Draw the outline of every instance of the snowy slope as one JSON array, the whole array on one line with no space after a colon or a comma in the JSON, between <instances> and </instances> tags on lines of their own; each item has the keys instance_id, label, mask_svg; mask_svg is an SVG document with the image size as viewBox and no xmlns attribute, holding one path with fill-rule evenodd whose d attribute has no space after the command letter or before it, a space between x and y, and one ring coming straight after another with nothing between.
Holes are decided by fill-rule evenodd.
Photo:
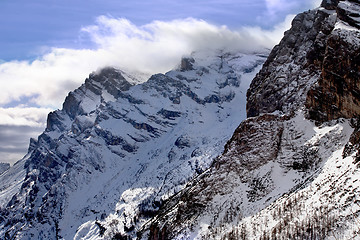
<instances>
[{"instance_id":1,"label":"snowy slope","mask_svg":"<svg viewBox=\"0 0 360 240\"><path fill-rule=\"evenodd\" d=\"M190 182L184 190L170 199L160 211L159 215L143 230L142 239L153 239L158 233L162 233L168 239L241 239L242 234L246 234L247 239L262 239L264 234L269 237L274 229L285 222L290 226L295 223L299 225L313 221L313 214L319 206L327 207L338 202L343 208L356 207L355 197L358 190L357 178L359 171L354 162L354 154L343 159L343 152L353 130L348 121L343 119L316 126L314 122L305 119L303 111L299 111L293 116L267 114L244 121L235 132L233 137L226 146L224 154L216 160L213 166L197 178ZM334 187L337 181L343 182L351 186L350 194L343 191L345 185ZM285 230L285 225L282 230L277 229L279 238L288 239ZM353 219L346 220L346 214L341 222L346 226L350 226L355 223ZM288 201L292 202L286 209L283 204ZM344 205L340 201L348 201L350 206ZM285 213L291 215L292 219L284 217ZM340 213L336 216L343 215L342 209L338 209ZM340 222L333 222L331 228ZM294 226L291 231L296 232ZM349 195L352 197L349 203Z\"/></svg>"},{"instance_id":2,"label":"snowy slope","mask_svg":"<svg viewBox=\"0 0 360 240\"><path fill-rule=\"evenodd\" d=\"M324 165L316 173L312 182L307 183L303 189L283 195L283 196L263 210L245 219L222 232L221 237L226 239L229 235L240 236L246 235L251 239L269 238L272 239L286 239L290 238L295 239L358 239L360 232L359 217L360 207L360 185L359 180L360 174L358 161L354 161L355 157L354 154L344 157L343 152L343 142L339 141L339 149L335 151L325 159ZM332 140L335 136L330 132L325 133L325 129L314 128L321 134L328 134L327 141ZM349 128L341 124L334 127L333 130L340 131L346 131L349 137ZM311 141L319 141L318 137L314 136Z\"/></svg>"},{"instance_id":3,"label":"snowy slope","mask_svg":"<svg viewBox=\"0 0 360 240\"><path fill-rule=\"evenodd\" d=\"M0 236L21 239L52 239L56 238L73 239L95 239L112 237L116 234L135 236L137 230L148 220L167 198L183 188L184 184L194 176L208 168L213 159L221 153L224 145L240 122L245 118L245 94L250 82L263 63L264 56L219 51L214 53L202 52L182 59L178 69L167 73L154 75L146 83L133 85L121 71L110 68L91 74L81 87L68 95L62 109L49 114L47 129L30 148L30 153L20 162L1 177L8 180L17 173L16 182L1 181L1 209Z\"/></svg>"},{"instance_id":4,"label":"snowy slope","mask_svg":"<svg viewBox=\"0 0 360 240\"><path fill-rule=\"evenodd\" d=\"M360 202L359 198L360 190L359 176L360 178L359 162L355 152L346 153L347 142L353 129L349 126L349 122L342 119L319 127L313 126L314 133L307 143L315 146L319 154L324 157L320 167L315 170L309 178L302 180L303 184L282 195L274 202L252 215L246 216L235 223L228 223L211 231L205 231L206 235L218 239L227 239L231 238L240 239L358 239L360 232L359 222ZM282 182L292 182L285 175L277 175ZM335 149L330 149L335 145Z\"/></svg>"}]
</instances>

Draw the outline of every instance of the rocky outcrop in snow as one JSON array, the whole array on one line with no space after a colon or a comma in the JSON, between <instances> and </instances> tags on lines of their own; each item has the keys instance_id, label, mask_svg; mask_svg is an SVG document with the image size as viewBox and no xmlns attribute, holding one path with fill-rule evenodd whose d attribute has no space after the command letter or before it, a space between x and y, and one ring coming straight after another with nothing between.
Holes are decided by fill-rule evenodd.
<instances>
[{"instance_id":1,"label":"rocky outcrop in snow","mask_svg":"<svg viewBox=\"0 0 360 240\"><path fill-rule=\"evenodd\" d=\"M262 113L277 111L289 112L297 109L305 103L309 111L309 118L321 121L325 121L341 117L350 118L357 116L360 112L359 96L360 91L358 82L359 76L359 61L360 42L359 21L360 3L356 1L323 1L322 8L297 15L292 23L292 28L286 32L284 37L279 44L272 51L263 68L253 81L248 91L247 113L249 117L256 116Z\"/></svg>"}]
</instances>

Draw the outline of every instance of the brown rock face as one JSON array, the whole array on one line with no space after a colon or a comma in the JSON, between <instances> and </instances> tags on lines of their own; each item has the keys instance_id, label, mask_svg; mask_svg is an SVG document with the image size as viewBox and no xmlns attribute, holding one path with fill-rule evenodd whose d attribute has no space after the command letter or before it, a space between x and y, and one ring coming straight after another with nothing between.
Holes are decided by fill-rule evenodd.
<instances>
[{"instance_id":1,"label":"brown rock face","mask_svg":"<svg viewBox=\"0 0 360 240\"><path fill-rule=\"evenodd\" d=\"M344 149L343 153L343 157L345 157L349 156L355 152L356 152L355 163L359 164L358 165L359 168L360 166L360 118L356 118L358 119L352 119L352 126L354 127L354 131L351 136L348 143L347 144Z\"/></svg>"},{"instance_id":2,"label":"brown rock face","mask_svg":"<svg viewBox=\"0 0 360 240\"><path fill-rule=\"evenodd\" d=\"M233 136L226 145L222 156L215 164L215 168L219 168L229 163L228 159L237 160L238 162L238 166L227 166L234 171L237 169L244 168L250 171L255 169L262 165L267 163L271 159L276 159L278 154L283 130L283 121L290 117L280 117L273 115L269 115L265 114L256 118L250 119L243 122L236 130Z\"/></svg>"},{"instance_id":3,"label":"brown rock face","mask_svg":"<svg viewBox=\"0 0 360 240\"><path fill-rule=\"evenodd\" d=\"M325 42L325 51L324 58L321 65L321 74L318 80L318 84L313 86L308 93L306 101L306 106L309 110L309 118L319 121L326 121L339 118L352 118L360 115L360 24L358 21L360 10L360 5L354 1L345 3L341 0L336 9L338 19L337 21L340 26L340 28L334 30L327 38Z\"/></svg>"},{"instance_id":4,"label":"brown rock face","mask_svg":"<svg viewBox=\"0 0 360 240\"><path fill-rule=\"evenodd\" d=\"M309 118L320 121L325 121L342 117L347 118L352 118L360 115L360 34L353 32L356 37L349 36L341 31L335 30L327 40L327 46L323 63L322 72L317 86L315 86L309 91L306 102L306 106L309 110Z\"/></svg>"},{"instance_id":5,"label":"brown rock face","mask_svg":"<svg viewBox=\"0 0 360 240\"><path fill-rule=\"evenodd\" d=\"M321 122L339 118L352 118L360 115L360 7L359 1L324 0L321 6L325 8L311 11L306 13L300 14L293 20L292 27L285 35L279 45L275 46L262 69L253 81L247 93L247 112L249 118L264 113L270 113L277 110L288 113L298 109L305 105L308 110L308 118Z\"/></svg>"}]
</instances>

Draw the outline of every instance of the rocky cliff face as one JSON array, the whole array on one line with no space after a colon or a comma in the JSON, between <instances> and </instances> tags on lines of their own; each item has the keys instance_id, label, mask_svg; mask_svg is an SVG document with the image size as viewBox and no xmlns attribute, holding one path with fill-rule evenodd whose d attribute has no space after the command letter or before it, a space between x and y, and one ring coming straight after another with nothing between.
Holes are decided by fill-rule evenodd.
<instances>
[{"instance_id":1,"label":"rocky cliff face","mask_svg":"<svg viewBox=\"0 0 360 240\"><path fill-rule=\"evenodd\" d=\"M326 47L325 42L328 36L334 28L336 21L336 16L324 10L314 10L309 12L299 14L293 20L291 29L286 32L279 45L275 46L261 71L257 75L252 82L247 94L247 113L249 117L257 116L263 113L270 113L276 111L288 112L293 111L304 105L307 93L310 87L318 80L321 70L321 64L323 60Z\"/></svg>"},{"instance_id":2,"label":"rocky cliff face","mask_svg":"<svg viewBox=\"0 0 360 240\"><path fill-rule=\"evenodd\" d=\"M360 175L358 155L359 137L358 124L359 110L358 80L359 68L359 30L356 24L359 12L359 1L323 1L321 8L300 14L293 19L292 27L285 35L280 44L275 47L260 71L252 82L247 93L247 113L249 118L241 123L225 147L223 154L216 159L211 167L197 178L190 182L187 187L168 201L153 220L143 230L141 237L145 239L276 239L324 239L330 236L342 239L358 236L359 204L360 185L358 179Z\"/></svg>"},{"instance_id":3,"label":"rocky cliff face","mask_svg":"<svg viewBox=\"0 0 360 240\"><path fill-rule=\"evenodd\" d=\"M309 118L321 121L325 121L341 117L352 118L360 114L359 101L359 55L360 51L359 24L358 20L360 9L359 1L323 1L322 8L297 15L293 21L291 29L285 33L284 39L272 51L263 68L253 81L248 92L247 112L249 117L256 116L262 113L278 111L289 112L297 109L305 103L309 111Z\"/></svg>"},{"instance_id":4,"label":"rocky cliff face","mask_svg":"<svg viewBox=\"0 0 360 240\"><path fill-rule=\"evenodd\" d=\"M321 65L321 73L316 86L313 86L307 96L306 105L309 110L309 117L321 121L325 121L341 117L350 118L359 116L360 112L360 87L359 83L360 73L360 24L359 20L360 7L359 3L347 1L341 1L335 9L338 17L335 29L333 30L324 43L325 48L324 55Z\"/></svg>"},{"instance_id":5,"label":"rocky cliff face","mask_svg":"<svg viewBox=\"0 0 360 240\"><path fill-rule=\"evenodd\" d=\"M83 85L68 95L62 109L49 114L46 130L36 140L32 140L28 155L15 166L0 176L0 238L9 239L97 239L120 238L127 236L135 238L137 232L156 212L166 199L183 188L186 182L209 167L214 157L220 154L225 143L231 136L240 121L245 118L245 93L251 80L265 59L261 56L217 51L213 53L197 53L181 61L178 69L164 74L156 74L145 83L134 85L126 74L113 68L107 68L90 75Z\"/></svg>"},{"instance_id":6,"label":"rocky cliff face","mask_svg":"<svg viewBox=\"0 0 360 240\"><path fill-rule=\"evenodd\" d=\"M313 182L316 178L318 186L325 185L320 179L329 181L322 191L324 195L328 191L340 192L341 190L331 187L335 180L347 170L347 166L326 170L328 162L338 166L343 161L350 165L354 172L340 180L353 183L360 174L356 169L356 164L352 164L353 155L344 160L341 154L351 134L352 130L347 121L334 122L325 126L316 127L314 123L305 119L303 114L299 113L295 116L283 116L268 114L248 119L241 124L227 144L225 151L214 163L212 167L188 184L186 188L167 202L157 216L143 233L143 239L192 239L196 238L205 239L259 239L264 237L264 231L269 238L274 228L278 228L276 233L278 238L287 238L287 233L280 230L283 226L283 221L298 222L299 227L307 221L312 221L313 210L311 206L319 200L315 198L308 202L309 209L304 210L305 206L299 207L298 212L292 212L292 219L282 219L280 199L290 199L294 202L299 192L305 192L309 198L312 194L309 189L316 191ZM321 196L321 201L326 207L329 202L339 200L335 195ZM337 219L326 226L340 231L335 227L341 221ZM288 230L295 238L299 237L295 229ZM300 213L305 216L308 212L306 220L296 218ZM348 210L356 204L352 202L352 206L343 206ZM358 192L357 188L350 196L355 196ZM336 152L341 152L336 157L332 154ZM286 213L290 215L291 210L287 208ZM336 144L328 143L335 140Z\"/></svg>"}]
</instances>

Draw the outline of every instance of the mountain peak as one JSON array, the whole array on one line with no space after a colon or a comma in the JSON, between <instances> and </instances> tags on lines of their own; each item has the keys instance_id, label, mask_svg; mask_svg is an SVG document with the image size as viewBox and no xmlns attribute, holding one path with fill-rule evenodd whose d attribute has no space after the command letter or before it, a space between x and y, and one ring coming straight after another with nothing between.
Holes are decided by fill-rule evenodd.
<instances>
[{"instance_id":1,"label":"mountain peak","mask_svg":"<svg viewBox=\"0 0 360 240\"><path fill-rule=\"evenodd\" d=\"M184 57L181 59L180 70L181 71L185 71L194 70L193 68L193 64L195 61L193 57Z\"/></svg>"},{"instance_id":2,"label":"mountain peak","mask_svg":"<svg viewBox=\"0 0 360 240\"><path fill-rule=\"evenodd\" d=\"M88 80L89 81L94 80L92 81L98 82L105 86L105 89L109 89L110 86L114 86L120 90L123 91L127 91L133 84L127 81L125 77L122 75L125 73L113 67L105 67L95 72L90 74Z\"/></svg>"},{"instance_id":3,"label":"mountain peak","mask_svg":"<svg viewBox=\"0 0 360 240\"><path fill-rule=\"evenodd\" d=\"M335 10L337 6L340 1L341 0L323 0L321 4L321 7L325 7L323 8L330 10Z\"/></svg>"},{"instance_id":4,"label":"mountain peak","mask_svg":"<svg viewBox=\"0 0 360 240\"><path fill-rule=\"evenodd\" d=\"M11 202L5 200L9 210L0 213L6 215L6 221L0 222L1 234L20 234L23 238L52 239L61 236L65 239L99 237L99 233L88 228L110 229L103 234L110 238L116 233L133 236L162 204L167 198L180 190L189 179L207 169L214 158L221 153L226 142L230 137L240 121L245 118L245 92L252 79L264 60L264 56L238 53L214 53L207 51L181 60L181 68L162 74L155 74L146 82L135 85L129 81L125 72L112 68L101 69L91 74L79 88L69 93L63 105L63 109L48 114L48 124L45 132L39 136L37 141L32 141L28 155L18 164L25 167L21 173L23 178L9 185L0 185L0 191L11 192L12 198Z\"/></svg>"}]
</instances>

